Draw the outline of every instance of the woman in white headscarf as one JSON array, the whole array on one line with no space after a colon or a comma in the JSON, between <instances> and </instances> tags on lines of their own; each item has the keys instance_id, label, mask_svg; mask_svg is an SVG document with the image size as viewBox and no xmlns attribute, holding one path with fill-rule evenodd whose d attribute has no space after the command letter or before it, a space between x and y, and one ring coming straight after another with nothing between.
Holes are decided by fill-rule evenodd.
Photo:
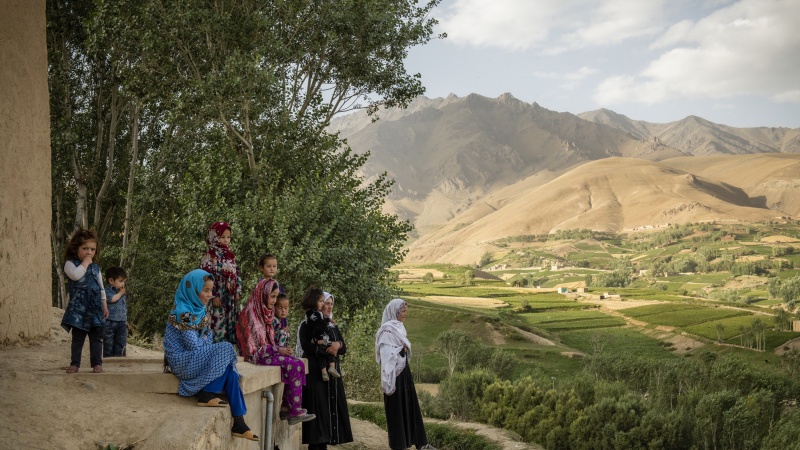
<instances>
[{"instance_id":1,"label":"woman in white headscarf","mask_svg":"<svg viewBox=\"0 0 800 450\"><path fill-rule=\"evenodd\" d=\"M381 383L383 392L389 443L389 448L404 450L413 445L418 449L428 449L435 450L428 442L411 371L408 363L411 355L411 344L408 340L404 323L408 310L408 305L403 299L395 298L387 305L383 312L382 323L376 335L375 354L377 363L381 366Z\"/></svg>"}]
</instances>

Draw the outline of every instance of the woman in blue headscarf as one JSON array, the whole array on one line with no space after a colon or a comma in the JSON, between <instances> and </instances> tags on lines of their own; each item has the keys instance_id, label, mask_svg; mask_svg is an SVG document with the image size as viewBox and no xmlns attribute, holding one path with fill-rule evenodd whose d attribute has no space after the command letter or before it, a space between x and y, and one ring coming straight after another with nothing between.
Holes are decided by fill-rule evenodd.
<instances>
[{"instance_id":1,"label":"woman in blue headscarf","mask_svg":"<svg viewBox=\"0 0 800 450\"><path fill-rule=\"evenodd\" d=\"M206 306L213 295L213 276L207 272L197 269L184 276L179 285L174 298L174 307L169 316L164 336L165 357L170 371L179 378L179 396L197 396L199 406L214 406L223 407L229 404L233 418L232 436L258 441L258 437L251 431L244 421L246 410L244 398L239 385L239 376L236 370L237 355L233 345L228 342L213 343L210 331L210 318L206 313ZM227 396L228 402L221 398L222 392Z\"/></svg>"}]
</instances>

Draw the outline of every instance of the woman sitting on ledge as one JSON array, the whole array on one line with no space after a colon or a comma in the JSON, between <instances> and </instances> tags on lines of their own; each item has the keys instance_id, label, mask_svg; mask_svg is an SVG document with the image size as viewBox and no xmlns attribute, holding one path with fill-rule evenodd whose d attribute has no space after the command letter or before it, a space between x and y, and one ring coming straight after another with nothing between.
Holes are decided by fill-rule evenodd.
<instances>
[{"instance_id":1,"label":"woman sitting on ledge","mask_svg":"<svg viewBox=\"0 0 800 450\"><path fill-rule=\"evenodd\" d=\"M281 417L288 420L289 425L314 420L316 416L302 409L302 386L306 383L305 366L302 360L293 356L290 348L277 346L275 341L274 320L274 308L279 291L279 287L276 281L271 279L262 279L257 285L250 297L246 306L240 313L236 327L237 342L243 357L250 363L265 366L277 366L281 368L281 379L284 384L283 396L281 408Z\"/></svg>"},{"instance_id":2,"label":"woman sitting on ledge","mask_svg":"<svg viewBox=\"0 0 800 450\"><path fill-rule=\"evenodd\" d=\"M239 376L236 370L237 355L233 345L228 342L213 343L209 328L210 318L206 313L206 306L212 297L213 283L213 276L202 270L196 269L184 276L179 285L174 298L174 307L169 316L164 336L165 358L171 372L179 378L179 396L197 396L198 406L225 407L229 403L222 398L223 391L229 401L233 419L232 436L258 441L258 437L249 428L244 421L246 410L244 399L239 383Z\"/></svg>"}]
</instances>

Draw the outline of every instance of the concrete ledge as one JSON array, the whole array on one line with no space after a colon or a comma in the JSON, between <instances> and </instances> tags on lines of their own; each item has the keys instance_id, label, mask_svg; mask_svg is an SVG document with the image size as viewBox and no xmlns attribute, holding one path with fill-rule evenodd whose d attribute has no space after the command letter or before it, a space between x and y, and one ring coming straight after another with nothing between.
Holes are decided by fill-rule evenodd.
<instances>
[{"instance_id":1,"label":"concrete ledge","mask_svg":"<svg viewBox=\"0 0 800 450\"><path fill-rule=\"evenodd\" d=\"M178 396L178 378L173 374L163 373L163 357L137 358L104 358L104 373L94 375L90 368L84 367L76 374L67 374L61 368L56 374L50 369L31 376L40 376L49 379L77 380L90 385L101 385L114 389L123 389L143 394L167 394L174 397L175 420L160 425L151 431L147 439L135 446L143 450L186 449L208 450L215 449L248 450L262 449L265 443L232 438L230 434L231 418L229 408L195 408L196 400ZM257 366L239 359L237 369L240 375L240 383L248 409L245 419L252 429L263 438L267 403L263 396L263 391L271 391L275 401L272 407L272 420L273 432L271 442L265 444L267 449L277 445L282 449L299 449L302 428L299 424L290 426L278 417L284 386L281 379L281 368L276 366Z\"/></svg>"},{"instance_id":2,"label":"concrete ledge","mask_svg":"<svg viewBox=\"0 0 800 450\"><path fill-rule=\"evenodd\" d=\"M96 383L104 383L144 393L178 394L178 378L173 374L163 373L163 359L147 358L104 358L104 373L100 374L91 373L91 369L85 367L77 374L59 374L60 376L90 380ZM245 395L256 391L261 391L266 387L281 383L280 367L271 366L259 366L244 362L240 359L236 366L240 376L240 385Z\"/></svg>"}]
</instances>

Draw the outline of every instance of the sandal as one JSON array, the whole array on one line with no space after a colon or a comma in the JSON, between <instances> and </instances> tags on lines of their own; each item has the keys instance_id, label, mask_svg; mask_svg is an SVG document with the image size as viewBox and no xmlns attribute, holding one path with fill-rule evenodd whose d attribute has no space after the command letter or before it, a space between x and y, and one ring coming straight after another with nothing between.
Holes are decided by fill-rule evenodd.
<instances>
[{"instance_id":1,"label":"sandal","mask_svg":"<svg viewBox=\"0 0 800 450\"><path fill-rule=\"evenodd\" d=\"M203 407L223 407L228 406L229 403L223 398L223 394L220 394L203 391L199 391L195 396L198 401L197 405Z\"/></svg>"},{"instance_id":2,"label":"sandal","mask_svg":"<svg viewBox=\"0 0 800 450\"><path fill-rule=\"evenodd\" d=\"M77 366L71 365L66 369L66 373L67 373L71 374L76 373L79 371L79 367Z\"/></svg>"},{"instance_id":3,"label":"sandal","mask_svg":"<svg viewBox=\"0 0 800 450\"><path fill-rule=\"evenodd\" d=\"M253 441L259 441L259 437L252 432L252 430L248 430L242 433L232 432L232 436L247 439Z\"/></svg>"},{"instance_id":4,"label":"sandal","mask_svg":"<svg viewBox=\"0 0 800 450\"><path fill-rule=\"evenodd\" d=\"M95 365L92 372L95 373L103 373L103 369L102 365Z\"/></svg>"},{"instance_id":5,"label":"sandal","mask_svg":"<svg viewBox=\"0 0 800 450\"><path fill-rule=\"evenodd\" d=\"M205 402L199 402L198 401L197 406L204 407L224 407L228 406L228 402L225 401L218 397L215 397Z\"/></svg>"},{"instance_id":6,"label":"sandal","mask_svg":"<svg viewBox=\"0 0 800 450\"><path fill-rule=\"evenodd\" d=\"M258 436L254 434L246 424L244 420L243 416L234 416L233 419L234 423L231 429L232 436L247 439L253 441L259 441Z\"/></svg>"}]
</instances>

